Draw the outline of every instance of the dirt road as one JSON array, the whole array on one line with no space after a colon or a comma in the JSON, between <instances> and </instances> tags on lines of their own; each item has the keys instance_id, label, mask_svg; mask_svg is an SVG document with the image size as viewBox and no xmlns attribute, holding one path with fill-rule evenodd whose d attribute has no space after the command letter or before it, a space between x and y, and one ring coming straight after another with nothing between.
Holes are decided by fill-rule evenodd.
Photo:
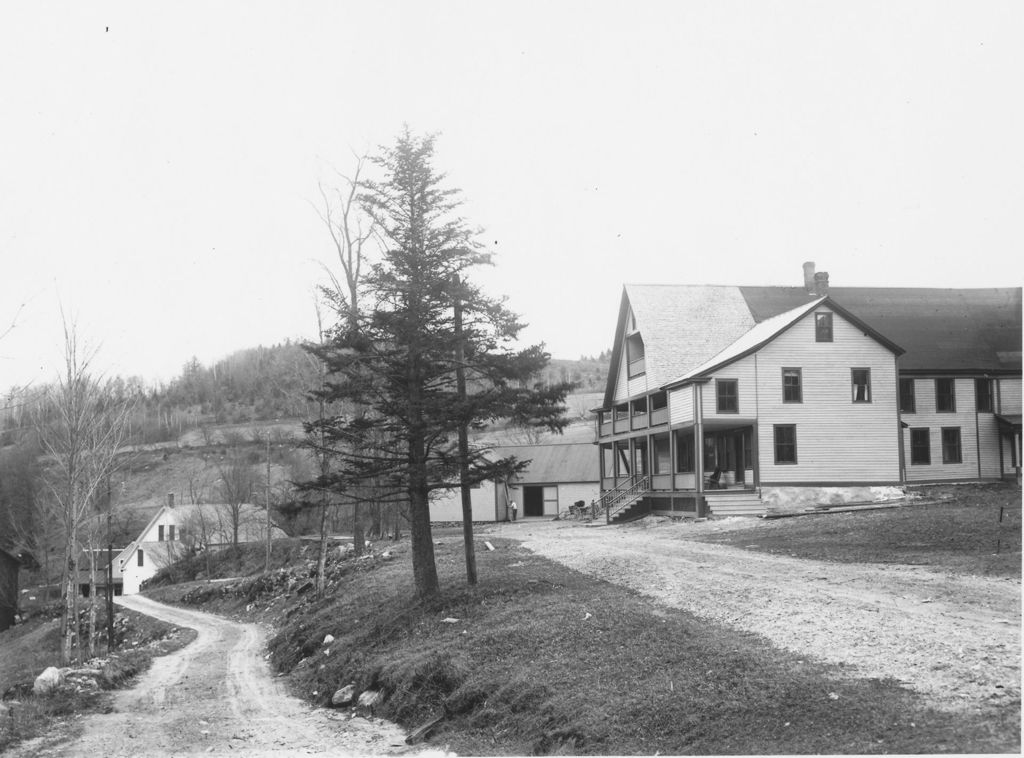
<instances>
[{"instance_id":1,"label":"dirt road","mask_svg":"<svg viewBox=\"0 0 1024 758\"><path fill-rule=\"evenodd\" d=\"M88 718L84 735L73 744L32 753L50 756L158 756L243 754L247 756L282 755L363 755L405 752L404 734L397 726L380 720L354 717L339 711L315 710L285 692L264 662L264 635L257 625L243 624L199 612L163 605L137 595L117 599L122 606L198 631L197 640L177 652L154 660L152 667L134 688L117 693L113 713Z\"/></svg>"},{"instance_id":2,"label":"dirt road","mask_svg":"<svg viewBox=\"0 0 1024 758\"><path fill-rule=\"evenodd\" d=\"M763 635L779 646L840 665L854 676L893 678L927 696L937 707L959 709L986 702L1007 702L1020 696L1021 585L1018 580L956 575L912 566L832 563L799 559L695 541L707 529L729 527L717 521L700 524L663 523L650 527L586 527L558 522L536 522L497 528L494 533L521 540L527 548L570 567L634 589L661 602L731 626Z\"/></svg>"}]
</instances>

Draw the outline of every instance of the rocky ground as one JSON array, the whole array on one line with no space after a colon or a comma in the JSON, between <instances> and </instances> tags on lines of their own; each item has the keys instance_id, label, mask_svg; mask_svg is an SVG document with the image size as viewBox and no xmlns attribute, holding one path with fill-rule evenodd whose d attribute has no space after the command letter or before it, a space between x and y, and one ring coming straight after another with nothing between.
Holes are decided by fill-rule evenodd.
<instances>
[{"instance_id":1,"label":"rocky ground","mask_svg":"<svg viewBox=\"0 0 1024 758\"><path fill-rule=\"evenodd\" d=\"M195 611L165 606L136 595L118 599L124 606L197 631L196 641L181 650L157 660L134 688L118 693L111 713L88 717L82 737L69 744L51 744L44 738L18 746L13 757L105 755L174 756L200 754L222 755L240 753L249 756L280 755L370 755L406 753L405 732L386 721L345 711L314 709L288 694L271 674L265 660L265 636L256 624L243 624Z\"/></svg>"}]
</instances>

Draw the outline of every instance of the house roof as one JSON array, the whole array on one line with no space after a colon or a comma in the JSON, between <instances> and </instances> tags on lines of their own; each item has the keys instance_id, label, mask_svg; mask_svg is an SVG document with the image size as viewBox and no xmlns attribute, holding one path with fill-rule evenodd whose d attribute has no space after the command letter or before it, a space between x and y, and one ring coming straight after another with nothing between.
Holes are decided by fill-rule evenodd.
<instances>
[{"instance_id":1,"label":"house roof","mask_svg":"<svg viewBox=\"0 0 1024 758\"><path fill-rule=\"evenodd\" d=\"M1022 310L1021 288L970 289L831 287L828 294L831 308L853 320L878 341L903 351L898 362L900 373L1020 374L1021 370ZM623 291L603 408L612 407L626 325L631 307L644 342L648 387L662 387L688 375L746 336L754 342L760 333L749 334L755 326L803 307L819 299L801 287L626 284Z\"/></svg>"},{"instance_id":2,"label":"house roof","mask_svg":"<svg viewBox=\"0 0 1024 758\"><path fill-rule=\"evenodd\" d=\"M521 484L542 483L549 484L560 483L597 482L599 478L598 460L593 443L569 443L538 445L499 446L492 449L492 454L500 458L515 456L518 460L530 460L528 468L516 477L516 483Z\"/></svg>"},{"instance_id":3,"label":"house roof","mask_svg":"<svg viewBox=\"0 0 1024 758\"><path fill-rule=\"evenodd\" d=\"M829 296L868 325L905 349L899 363L900 372L943 373L1019 373L1021 369L1022 311L1021 288L957 289L905 288L830 287ZM745 287L738 287L753 318L759 322L807 302L809 296L802 287Z\"/></svg>"},{"instance_id":4,"label":"house roof","mask_svg":"<svg viewBox=\"0 0 1024 758\"><path fill-rule=\"evenodd\" d=\"M836 304L829 296L823 296L811 300L797 307L766 319L757 324L745 334L710 359L668 385L675 386L706 374L754 352L815 310L823 306L830 308L864 331L870 336L898 355L904 352L901 348L873 330L852 314Z\"/></svg>"},{"instance_id":5,"label":"house roof","mask_svg":"<svg viewBox=\"0 0 1024 758\"><path fill-rule=\"evenodd\" d=\"M731 286L703 285L666 285L626 284L623 291L604 405L610 407L613 400L627 318L631 307L645 346L645 368L648 386L659 387L686 373L710 358L754 326L755 322L739 289Z\"/></svg>"}]
</instances>

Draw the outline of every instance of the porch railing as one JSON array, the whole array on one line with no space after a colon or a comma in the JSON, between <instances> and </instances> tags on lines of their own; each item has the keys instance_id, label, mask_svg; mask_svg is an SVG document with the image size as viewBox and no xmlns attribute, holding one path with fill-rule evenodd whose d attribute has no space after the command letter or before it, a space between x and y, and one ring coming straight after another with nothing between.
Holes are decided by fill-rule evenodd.
<instances>
[{"instance_id":1,"label":"porch railing","mask_svg":"<svg viewBox=\"0 0 1024 758\"><path fill-rule=\"evenodd\" d=\"M635 474L622 483L602 495L598 504L600 509L604 510L607 523L610 523L612 516L622 510L641 497L648 490L649 477L645 474Z\"/></svg>"}]
</instances>

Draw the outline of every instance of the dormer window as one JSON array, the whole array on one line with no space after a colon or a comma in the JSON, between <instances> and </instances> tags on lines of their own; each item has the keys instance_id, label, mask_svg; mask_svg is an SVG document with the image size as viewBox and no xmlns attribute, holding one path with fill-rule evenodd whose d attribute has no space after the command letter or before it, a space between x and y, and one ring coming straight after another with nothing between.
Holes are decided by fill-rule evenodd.
<instances>
[{"instance_id":1,"label":"dormer window","mask_svg":"<svg viewBox=\"0 0 1024 758\"><path fill-rule=\"evenodd\" d=\"M626 354L628 369L628 377L631 378L645 373L645 351L643 339L639 332L636 332L627 336L626 341Z\"/></svg>"},{"instance_id":2,"label":"dormer window","mask_svg":"<svg viewBox=\"0 0 1024 758\"><path fill-rule=\"evenodd\" d=\"M833 342L833 313L821 312L823 313L815 313L815 333L817 342Z\"/></svg>"}]
</instances>

